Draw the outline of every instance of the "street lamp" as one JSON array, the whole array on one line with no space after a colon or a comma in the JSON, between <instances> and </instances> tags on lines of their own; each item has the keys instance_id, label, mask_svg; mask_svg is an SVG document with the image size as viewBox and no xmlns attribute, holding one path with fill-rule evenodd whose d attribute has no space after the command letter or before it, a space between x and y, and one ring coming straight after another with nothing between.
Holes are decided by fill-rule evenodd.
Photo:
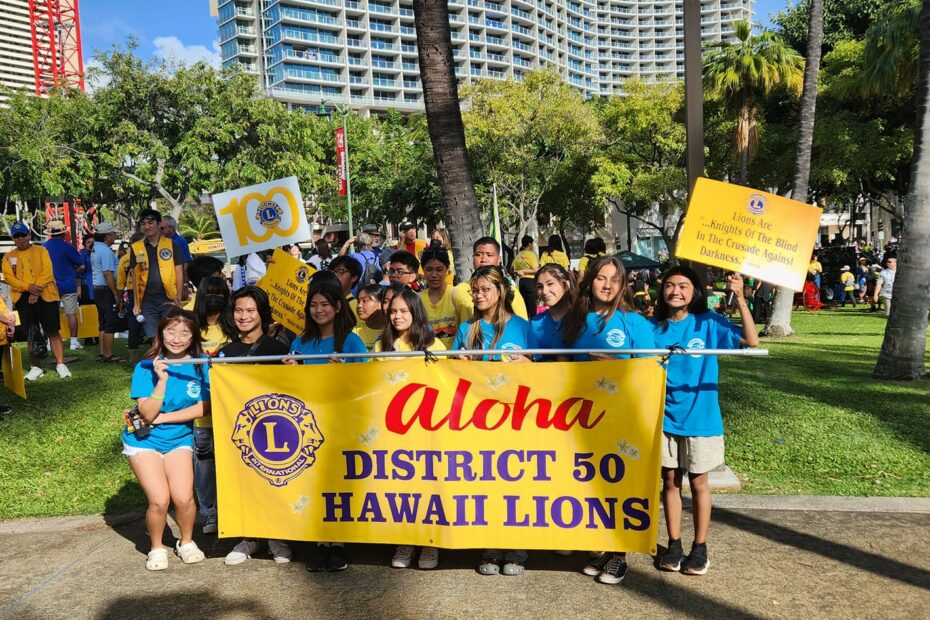
<instances>
[{"instance_id":1,"label":"street lamp","mask_svg":"<svg viewBox=\"0 0 930 620\"><path fill-rule=\"evenodd\" d=\"M320 113L323 114L327 113L326 107L328 103L334 110L342 115L343 134L344 142L345 172L347 202L348 210L348 233L350 238L354 236L353 213L353 209L350 174L348 141L347 120L350 110L348 104L338 105L330 100L325 100L321 102Z\"/></svg>"}]
</instances>

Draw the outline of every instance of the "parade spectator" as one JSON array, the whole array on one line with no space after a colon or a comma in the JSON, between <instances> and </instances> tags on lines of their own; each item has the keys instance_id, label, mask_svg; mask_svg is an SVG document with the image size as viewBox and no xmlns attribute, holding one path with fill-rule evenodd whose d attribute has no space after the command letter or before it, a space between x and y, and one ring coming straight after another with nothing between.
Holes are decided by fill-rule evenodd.
<instances>
[{"instance_id":1,"label":"parade spectator","mask_svg":"<svg viewBox=\"0 0 930 620\"><path fill-rule=\"evenodd\" d=\"M359 322L353 331L360 337L369 351L373 351L376 344L380 339L386 325L386 318L381 306L382 294L385 289L381 284L370 284L360 289L358 296L357 310Z\"/></svg>"},{"instance_id":2,"label":"parade spectator","mask_svg":"<svg viewBox=\"0 0 930 620\"><path fill-rule=\"evenodd\" d=\"M869 263L867 258L861 257L857 262L855 278L856 276L856 282L858 301L864 303L866 300L865 296L869 271Z\"/></svg>"},{"instance_id":3,"label":"parade spectator","mask_svg":"<svg viewBox=\"0 0 930 620\"><path fill-rule=\"evenodd\" d=\"M447 278L450 268L450 253L434 239L422 255L422 261L426 282L426 288L420 295L431 327L434 334L446 348L451 347L460 324L471 318L472 308L467 305L458 303Z\"/></svg>"},{"instance_id":4,"label":"parade spectator","mask_svg":"<svg viewBox=\"0 0 930 620\"><path fill-rule=\"evenodd\" d=\"M237 266L233 273L232 284L231 290L234 292L246 286L254 286L265 274L267 270L267 266L263 256L254 252L247 255L238 257Z\"/></svg>"},{"instance_id":5,"label":"parade spectator","mask_svg":"<svg viewBox=\"0 0 930 620\"><path fill-rule=\"evenodd\" d=\"M153 209L145 209L139 215L140 226L145 238L133 244L130 265L133 272L133 281L134 301L133 314L144 318L143 326L147 338L154 337L157 326L173 304L180 305L181 286L184 282L184 261L183 250L169 238L162 236L160 228L161 216L159 212Z\"/></svg>"},{"instance_id":6,"label":"parade spectator","mask_svg":"<svg viewBox=\"0 0 930 620\"><path fill-rule=\"evenodd\" d=\"M485 236L474 242L472 261L475 270L485 266L501 266L501 246L493 237ZM469 315L473 313L473 306L470 282L462 282L453 289L454 302L458 305L466 307ZM521 318L528 319L528 312L522 296L511 282L510 287L512 294L512 304L514 313Z\"/></svg>"},{"instance_id":7,"label":"parade spectator","mask_svg":"<svg viewBox=\"0 0 930 620\"><path fill-rule=\"evenodd\" d=\"M297 243L293 243L295 244L285 245L282 249L289 254L294 258L302 262L305 262L303 258L303 252L301 246Z\"/></svg>"},{"instance_id":8,"label":"parade spectator","mask_svg":"<svg viewBox=\"0 0 930 620\"><path fill-rule=\"evenodd\" d=\"M344 293L344 297L354 318L358 323L357 301L352 292L358 283L362 273L362 267L357 261L347 256L338 256L332 260L329 266L328 271L332 272L338 279Z\"/></svg>"},{"instance_id":9,"label":"parade spectator","mask_svg":"<svg viewBox=\"0 0 930 620\"><path fill-rule=\"evenodd\" d=\"M573 305L576 295L576 288L574 279L566 269L559 265L550 263L540 268L536 273L535 281L536 295L540 302L546 309L535 315L531 321L531 326L534 332L537 344L540 348L549 349L558 349L563 348L561 333L562 321Z\"/></svg>"},{"instance_id":10,"label":"parade spectator","mask_svg":"<svg viewBox=\"0 0 930 620\"><path fill-rule=\"evenodd\" d=\"M406 220L399 225L399 230L401 237L397 245L397 250L405 250L417 258L427 245L425 240L417 238L417 229L415 224Z\"/></svg>"},{"instance_id":11,"label":"parade spectator","mask_svg":"<svg viewBox=\"0 0 930 620\"><path fill-rule=\"evenodd\" d=\"M774 285L757 278L752 292L753 300L753 304L752 308L754 321L757 323L763 323L767 320L771 313L771 307L774 296Z\"/></svg>"},{"instance_id":12,"label":"parade spectator","mask_svg":"<svg viewBox=\"0 0 930 620\"><path fill-rule=\"evenodd\" d=\"M542 265L553 263L558 264L566 269L570 269L570 262L568 256L564 253L562 238L558 235L551 235L548 240L547 249L540 257L539 263Z\"/></svg>"},{"instance_id":13,"label":"parade spectator","mask_svg":"<svg viewBox=\"0 0 930 620\"><path fill-rule=\"evenodd\" d=\"M823 267L818 257L818 253L813 253L809 267L809 273L814 276L813 282L819 290L821 287L821 275L823 272Z\"/></svg>"},{"instance_id":14,"label":"parade spectator","mask_svg":"<svg viewBox=\"0 0 930 620\"><path fill-rule=\"evenodd\" d=\"M313 266L319 271L327 269L332 258L332 252L329 243L323 239L321 239L316 242L316 251L314 255L309 258L308 263Z\"/></svg>"},{"instance_id":15,"label":"parade spectator","mask_svg":"<svg viewBox=\"0 0 930 620\"><path fill-rule=\"evenodd\" d=\"M850 268L847 264L841 268L840 283L842 290L841 300L842 307L846 307L846 302L850 301L855 309L857 304L856 295L856 277L850 272Z\"/></svg>"},{"instance_id":16,"label":"parade spectator","mask_svg":"<svg viewBox=\"0 0 930 620\"><path fill-rule=\"evenodd\" d=\"M113 354L113 343L116 332L120 331L120 319L118 314L122 309L122 296L117 287L118 262L115 254L111 248L117 237L117 231L111 223L103 222L97 226L95 234L96 245L92 257L94 299L98 314L99 336L99 353L97 360L104 363L119 363L123 359Z\"/></svg>"},{"instance_id":17,"label":"parade spectator","mask_svg":"<svg viewBox=\"0 0 930 620\"><path fill-rule=\"evenodd\" d=\"M85 235L81 242L82 248L79 252L84 267L79 271L80 279L79 300L81 305L93 305L94 299L92 261L92 255L95 243L95 238L91 235Z\"/></svg>"},{"instance_id":18,"label":"parade spectator","mask_svg":"<svg viewBox=\"0 0 930 620\"><path fill-rule=\"evenodd\" d=\"M192 257L187 240L178 233L177 228L177 221L173 216L167 215L162 217L160 224L160 229L163 236L173 241L180 249L183 260L182 266L183 270L183 276L181 282L188 283L187 269L192 260ZM182 286L182 300L187 300L187 291L186 287Z\"/></svg>"},{"instance_id":19,"label":"parade spectator","mask_svg":"<svg viewBox=\"0 0 930 620\"><path fill-rule=\"evenodd\" d=\"M641 272L637 271L633 271L630 275L630 285L633 295L633 300L634 306L640 314L647 315L651 301L648 285L642 276Z\"/></svg>"},{"instance_id":20,"label":"parade spectator","mask_svg":"<svg viewBox=\"0 0 930 620\"><path fill-rule=\"evenodd\" d=\"M166 360L193 360L203 357L197 320L193 313L175 308L165 315L156 328L152 347L134 370L130 397L136 400L137 412L150 430L142 437L127 429L122 432L123 451L148 500L145 520L151 546L146 559L146 569L154 571L167 569L168 553L163 543L169 503L173 503L180 536L174 551L185 564L201 562L205 557L192 538L197 509L193 494L193 420L210 414L210 386L206 366L199 364L167 364Z\"/></svg>"},{"instance_id":21,"label":"parade spectator","mask_svg":"<svg viewBox=\"0 0 930 620\"><path fill-rule=\"evenodd\" d=\"M217 354L217 358L242 357L277 356L286 355L289 349L287 345L267 334L273 322L270 303L267 293L256 286L248 285L234 292L226 309L229 321L234 326L237 333L237 339L222 347ZM243 538L226 556L223 562L227 565L238 565L244 563L257 553L260 547L256 539ZM268 546L274 562L279 564L288 563L292 558L292 551L286 542L278 540L268 540Z\"/></svg>"},{"instance_id":22,"label":"parade spectator","mask_svg":"<svg viewBox=\"0 0 930 620\"><path fill-rule=\"evenodd\" d=\"M576 276L580 278L584 273L590 260L606 255L606 243L601 237L594 237L586 241L583 248L583 255L579 261L576 272Z\"/></svg>"},{"instance_id":23,"label":"parade spectator","mask_svg":"<svg viewBox=\"0 0 930 620\"><path fill-rule=\"evenodd\" d=\"M45 247L31 244L29 227L21 221L14 223L10 230L16 248L6 253L2 260L3 281L9 286L14 308L18 311L21 325L30 343L29 351L31 367L25 378L33 382L45 374L40 365L40 357L35 353L33 344L43 344L46 336L56 362L56 371L60 378L71 378L71 372L64 363L63 343L60 335L59 294L55 281L51 259Z\"/></svg>"},{"instance_id":24,"label":"parade spectator","mask_svg":"<svg viewBox=\"0 0 930 620\"><path fill-rule=\"evenodd\" d=\"M724 431L717 390L719 369L716 356L672 355L667 364L667 384L662 449L663 504L669 540L667 548L659 561L660 569L694 575L704 575L710 566L706 545L711 515L711 494L709 472L724 463ZM739 274L728 277L728 288L733 292L743 325L739 327L720 315L709 311L703 293L703 284L695 271L688 267L675 267L666 274L653 321L656 345L662 348L677 346L705 349L733 349L758 346L758 337L750 311L743 295L743 282ZM688 474L693 505L694 539L690 554L685 559L681 540L682 480L684 473Z\"/></svg>"},{"instance_id":25,"label":"parade spectator","mask_svg":"<svg viewBox=\"0 0 930 620\"><path fill-rule=\"evenodd\" d=\"M409 287L415 290L419 290L417 283L418 272L420 267L420 263L416 256L405 250L396 250L391 256L388 265L387 273L388 281L392 284L401 284Z\"/></svg>"},{"instance_id":26,"label":"parade spectator","mask_svg":"<svg viewBox=\"0 0 930 620\"><path fill-rule=\"evenodd\" d=\"M521 247L513 262L513 272L518 278L518 290L526 306L528 313L528 318L535 316L537 303L535 288L535 275L539 267L539 261L533 248L533 238L526 234L521 240Z\"/></svg>"},{"instance_id":27,"label":"parade spectator","mask_svg":"<svg viewBox=\"0 0 930 620\"><path fill-rule=\"evenodd\" d=\"M78 317L79 307L78 280L78 271L84 269L84 260L74 246L63 239L68 229L63 222L56 220L48 221L46 231L50 238L43 244L51 259L56 285L58 289L62 308L68 323L70 338L70 349L75 350L83 348L77 336L79 325Z\"/></svg>"},{"instance_id":28,"label":"parade spectator","mask_svg":"<svg viewBox=\"0 0 930 620\"><path fill-rule=\"evenodd\" d=\"M454 255L450 236L447 230L443 228L437 228L432 233L430 243L427 248L433 245L433 242L439 242L442 248L446 250L448 254L450 263L447 273L447 282L450 286L454 284ZM421 267L426 268L421 255L417 257L421 259Z\"/></svg>"},{"instance_id":29,"label":"parade spectator","mask_svg":"<svg viewBox=\"0 0 930 620\"><path fill-rule=\"evenodd\" d=\"M382 277L377 255L371 248L371 238L367 233L361 232L356 236L350 237L340 249L339 253L340 257L346 255L358 262L361 268L361 273L358 281L351 291L355 296L360 288L380 281ZM356 252L347 253L349 249L354 243Z\"/></svg>"},{"instance_id":30,"label":"parade spectator","mask_svg":"<svg viewBox=\"0 0 930 620\"><path fill-rule=\"evenodd\" d=\"M134 307L134 293L132 289L133 278L130 263L132 256L131 245L143 239L144 235L140 232L135 232L129 238L129 251L120 258L117 269L117 288L120 292L124 303L122 315L127 315L130 308ZM136 350L143 339L144 331L142 325L136 320L130 320L126 322L127 338L127 348Z\"/></svg>"},{"instance_id":31,"label":"parade spectator","mask_svg":"<svg viewBox=\"0 0 930 620\"><path fill-rule=\"evenodd\" d=\"M897 259L895 255L891 254L886 257L884 263L885 267L881 271L878 276L873 301L877 304L880 300L886 316L890 316L891 311L893 290L896 273Z\"/></svg>"}]
</instances>

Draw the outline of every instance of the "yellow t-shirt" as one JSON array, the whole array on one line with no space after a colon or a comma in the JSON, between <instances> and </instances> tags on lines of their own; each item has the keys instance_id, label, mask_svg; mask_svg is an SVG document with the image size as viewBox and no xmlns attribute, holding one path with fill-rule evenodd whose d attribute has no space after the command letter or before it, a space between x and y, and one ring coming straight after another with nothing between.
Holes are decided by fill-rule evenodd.
<instances>
[{"instance_id":1,"label":"yellow t-shirt","mask_svg":"<svg viewBox=\"0 0 930 620\"><path fill-rule=\"evenodd\" d=\"M814 274L814 275L819 274L823 272L823 268L821 262L814 260L816 261L811 261L809 268L809 273Z\"/></svg>"},{"instance_id":2,"label":"yellow t-shirt","mask_svg":"<svg viewBox=\"0 0 930 620\"><path fill-rule=\"evenodd\" d=\"M471 287L470 282L466 281L459 284L453 290L453 301L456 305L467 309L467 314L463 315L469 319L473 317L474 309L473 300L471 294ZM515 315L528 320L528 315L524 299L514 285L510 285L513 296L512 306ZM463 322L468 319L463 319Z\"/></svg>"},{"instance_id":3,"label":"yellow t-shirt","mask_svg":"<svg viewBox=\"0 0 930 620\"><path fill-rule=\"evenodd\" d=\"M432 304L429 295L429 290L423 291L420 296L423 303L432 329L435 335L447 348L451 347L460 324L472 318L473 309L460 303L458 296L453 296L453 287L447 287L438 303Z\"/></svg>"},{"instance_id":4,"label":"yellow t-shirt","mask_svg":"<svg viewBox=\"0 0 930 620\"><path fill-rule=\"evenodd\" d=\"M854 290L855 286L855 278L851 272L847 271L841 274L841 281L844 285L844 290L849 291Z\"/></svg>"},{"instance_id":5,"label":"yellow t-shirt","mask_svg":"<svg viewBox=\"0 0 930 620\"><path fill-rule=\"evenodd\" d=\"M202 340L202 345L204 352L211 356L215 354L219 349L230 341L224 333L218 324L204 326L201 330ZM195 419L195 427L202 428L212 428L212 416Z\"/></svg>"},{"instance_id":6,"label":"yellow t-shirt","mask_svg":"<svg viewBox=\"0 0 930 620\"><path fill-rule=\"evenodd\" d=\"M544 265L550 263L558 264L567 269L570 267L570 262L566 254L561 251L555 251L551 252L544 252L540 258L540 265Z\"/></svg>"},{"instance_id":7,"label":"yellow t-shirt","mask_svg":"<svg viewBox=\"0 0 930 620\"><path fill-rule=\"evenodd\" d=\"M406 341L399 339L394 341L394 351L411 351L413 350ZM444 351L448 348L443 344L441 340L437 339L426 349L430 351ZM381 346L382 344L380 340L375 345L375 351L379 352L383 350ZM390 361L392 358L377 358L381 361Z\"/></svg>"},{"instance_id":8,"label":"yellow t-shirt","mask_svg":"<svg viewBox=\"0 0 930 620\"><path fill-rule=\"evenodd\" d=\"M531 250L521 250L516 256L513 263L513 268L514 272L529 270L536 271L539 267L539 262L535 253ZM519 276L521 277L532 278L532 276Z\"/></svg>"},{"instance_id":9,"label":"yellow t-shirt","mask_svg":"<svg viewBox=\"0 0 930 620\"><path fill-rule=\"evenodd\" d=\"M604 253L600 253L595 256L584 254L579 261L577 270L580 275L583 275L585 271L590 260L606 255Z\"/></svg>"},{"instance_id":10,"label":"yellow t-shirt","mask_svg":"<svg viewBox=\"0 0 930 620\"><path fill-rule=\"evenodd\" d=\"M368 351L372 351L375 350L376 343L378 343L384 330L379 330L371 328L365 322L360 320L358 325L353 329L353 333L359 336L365 344Z\"/></svg>"},{"instance_id":11,"label":"yellow t-shirt","mask_svg":"<svg viewBox=\"0 0 930 620\"><path fill-rule=\"evenodd\" d=\"M362 322L359 318L357 309L358 303L357 299L353 295L349 294L346 298L349 308L356 320L356 325Z\"/></svg>"}]
</instances>

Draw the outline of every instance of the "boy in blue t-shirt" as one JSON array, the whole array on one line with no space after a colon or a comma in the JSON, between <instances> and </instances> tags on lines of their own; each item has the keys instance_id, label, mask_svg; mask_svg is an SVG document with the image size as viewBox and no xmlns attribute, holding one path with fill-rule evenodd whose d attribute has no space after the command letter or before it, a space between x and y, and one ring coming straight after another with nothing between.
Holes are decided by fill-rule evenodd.
<instances>
[{"instance_id":1,"label":"boy in blue t-shirt","mask_svg":"<svg viewBox=\"0 0 930 620\"><path fill-rule=\"evenodd\" d=\"M708 473L724 463L723 421L718 398L718 359L712 355L675 355L669 356L662 454L663 502L669 539L667 550L660 560L660 569L702 576L709 568L706 545L711 513L711 496ZM751 313L743 293L743 282L739 275L729 276L729 286L740 314L742 327L736 326L723 316L708 310L703 283L695 271L687 267L675 267L666 273L653 320L656 347L677 346L687 349L734 349L757 346L758 339ZM692 496L695 534L691 553L684 559L681 540L681 486L684 471L688 473Z\"/></svg>"}]
</instances>

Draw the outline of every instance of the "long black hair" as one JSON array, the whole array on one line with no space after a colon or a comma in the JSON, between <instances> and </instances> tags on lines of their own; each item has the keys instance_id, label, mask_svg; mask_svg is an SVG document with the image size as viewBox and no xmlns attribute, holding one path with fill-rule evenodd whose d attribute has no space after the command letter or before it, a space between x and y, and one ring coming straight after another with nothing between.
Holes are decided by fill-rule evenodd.
<instances>
[{"instance_id":1,"label":"long black hair","mask_svg":"<svg viewBox=\"0 0 930 620\"><path fill-rule=\"evenodd\" d=\"M269 297L263 289L253 285L248 285L239 289L232 294L226 310L227 319L231 325L235 326L234 313L235 305L237 300L246 297L253 299L256 305L260 318L262 329L262 335L267 334L273 320ZM240 335L235 327L236 340L238 340Z\"/></svg>"},{"instance_id":2,"label":"long black hair","mask_svg":"<svg viewBox=\"0 0 930 620\"><path fill-rule=\"evenodd\" d=\"M400 338L390 319L390 309L398 299L402 299L409 309L411 316L411 325L406 334L406 338L412 350L419 351L426 351L435 342L435 335L430 325L428 316L420 296L405 286L402 290L396 292L392 298L388 310L387 323L381 339L383 351L394 351L394 342Z\"/></svg>"},{"instance_id":3,"label":"long black hair","mask_svg":"<svg viewBox=\"0 0 930 620\"><path fill-rule=\"evenodd\" d=\"M231 322L227 310L230 304L230 292L225 279L213 276L203 277L198 286L193 311L199 321L201 329L205 329L208 325L208 316L219 314L218 323L224 335L230 340L236 339L238 334L235 324Z\"/></svg>"},{"instance_id":4,"label":"long black hair","mask_svg":"<svg viewBox=\"0 0 930 620\"><path fill-rule=\"evenodd\" d=\"M661 277L663 288L658 294L653 316L660 321L667 321L670 315L670 310L665 300L664 291L664 284L670 276L681 275L690 280L693 288L693 297L687 308L688 312L696 315L705 313L709 311L704 283L698 272L687 266L679 265L664 272Z\"/></svg>"},{"instance_id":5,"label":"long black hair","mask_svg":"<svg viewBox=\"0 0 930 620\"><path fill-rule=\"evenodd\" d=\"M319 343L322 339L322 332L319 326L311 317L310 309L313 298L318 295L322 295L336 310L336 314L333 326L334 351L338 353L343 352L343 346L346 338L356 324L356 320L348 306L341 286L335 276L331 278L315 278L311 280L308 290L305 312L306 322L302 337L305 342L315 341Z\"/></svg>"}]
</instances>

